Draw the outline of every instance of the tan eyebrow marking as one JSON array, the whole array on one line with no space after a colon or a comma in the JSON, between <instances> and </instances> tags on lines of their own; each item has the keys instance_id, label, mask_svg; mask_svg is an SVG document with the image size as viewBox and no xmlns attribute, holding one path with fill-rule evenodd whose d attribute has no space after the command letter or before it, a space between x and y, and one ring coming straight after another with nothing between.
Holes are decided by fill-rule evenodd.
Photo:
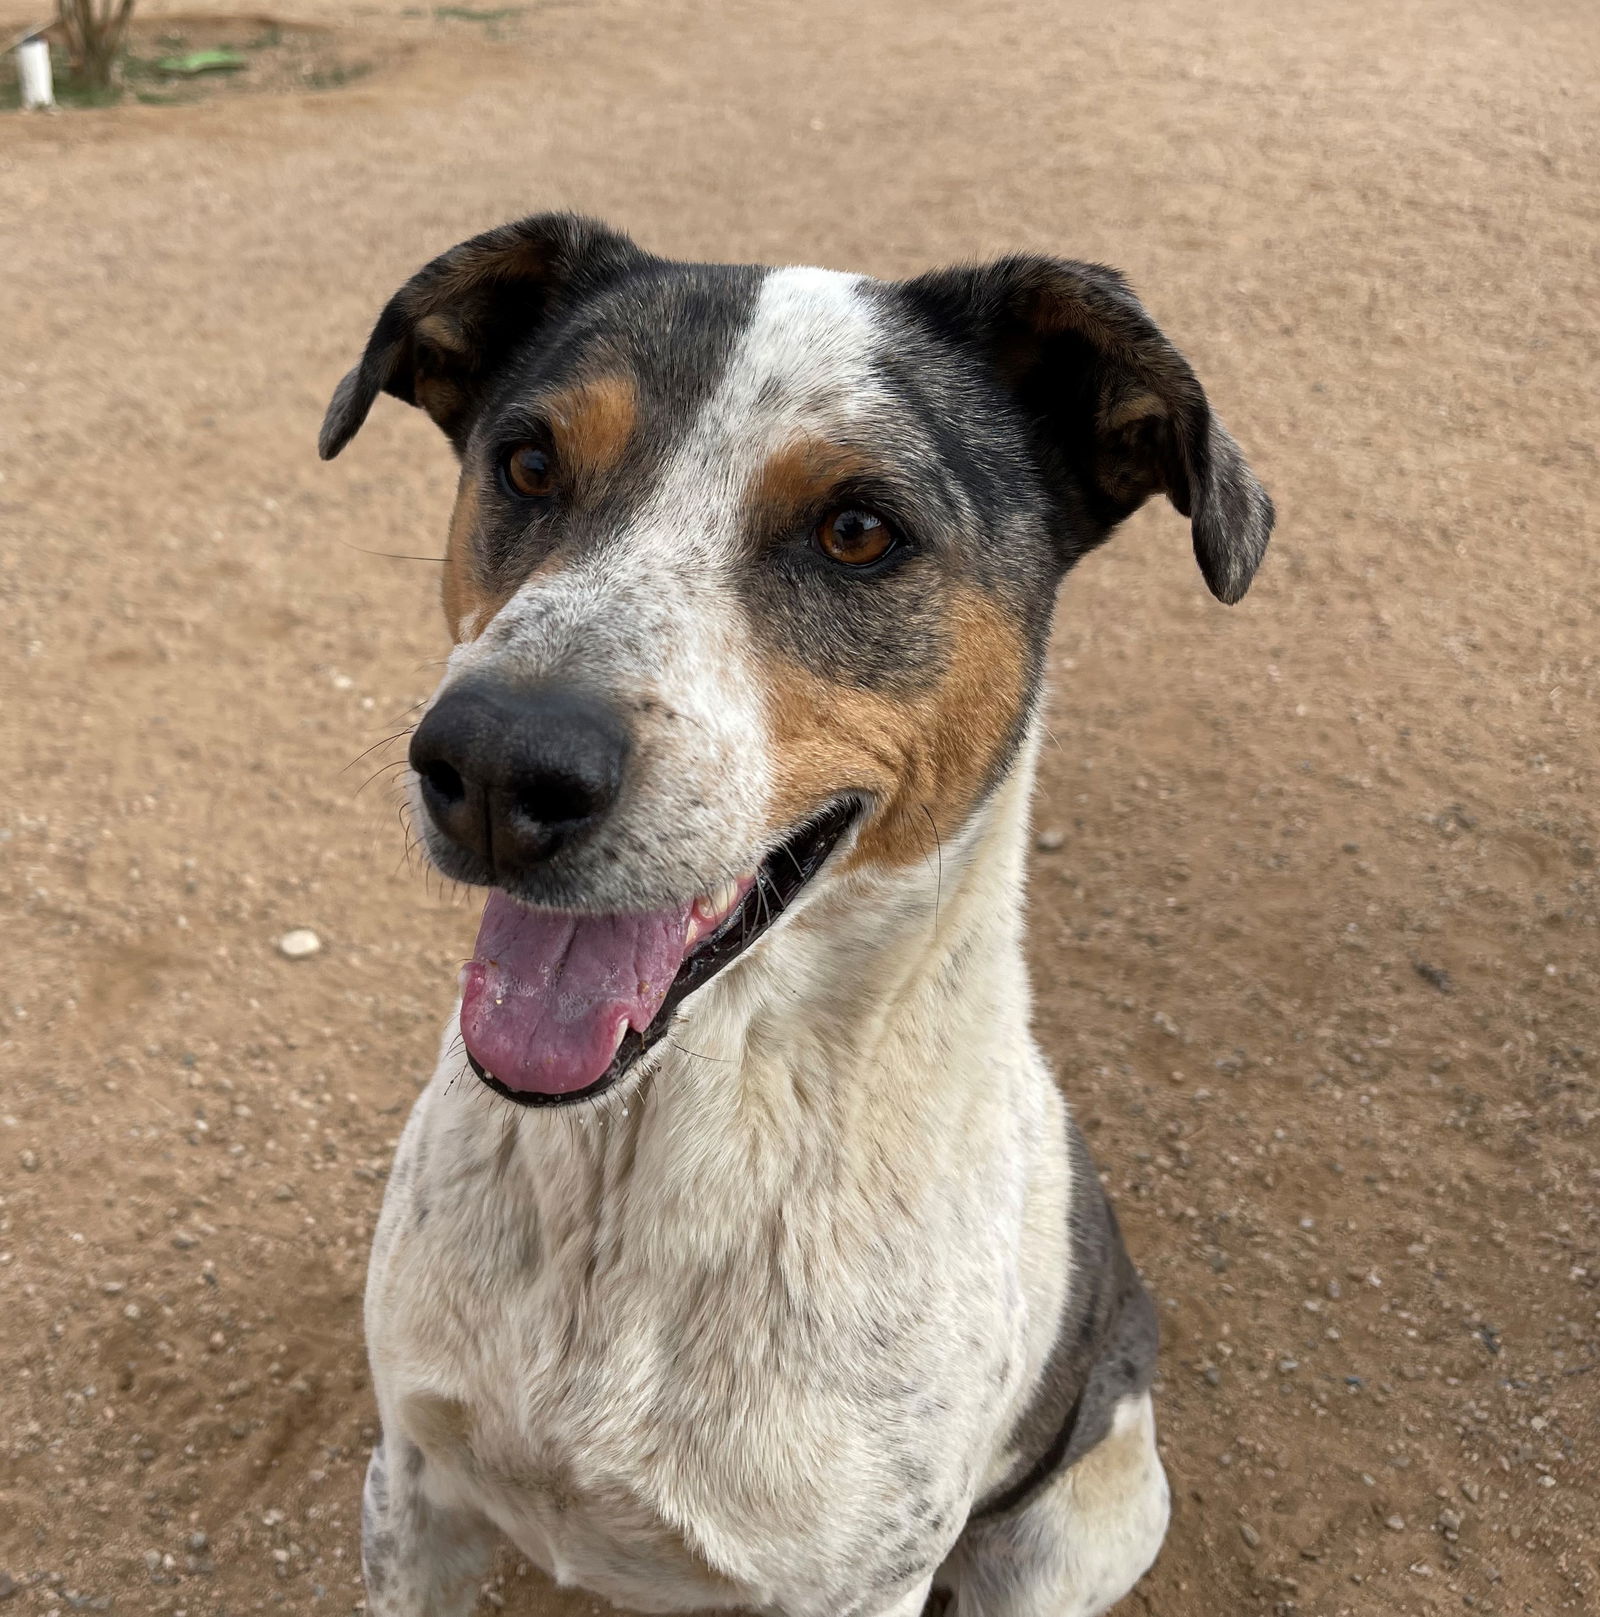
<instances>
[{"instance_id":1,"label":"tan eyebrow marking","mask_svg":"<svg viewBox=\"0 0 1600 1617\"><path fill-rule=\"evenodd\" d=\"M750 497L758 509L777 515L791 514L821 502L841 484L873 474L879 469L862 451L854 447L808 436L794 439L768 457L755 476Z\"/></svg>"},{"instance_id":2,"label":"tan eyebrow marking","mask_svg":"<svg viewBox=\"0 0 1600 1617\"><path fill-rule=\"evenodd\" d=\"M602 483L619 464L639 423L638 389L633 379L620 373L578 381L548 396L542 403L555 441L560 466L581 484Z\"/></svg>"}]
</instances>

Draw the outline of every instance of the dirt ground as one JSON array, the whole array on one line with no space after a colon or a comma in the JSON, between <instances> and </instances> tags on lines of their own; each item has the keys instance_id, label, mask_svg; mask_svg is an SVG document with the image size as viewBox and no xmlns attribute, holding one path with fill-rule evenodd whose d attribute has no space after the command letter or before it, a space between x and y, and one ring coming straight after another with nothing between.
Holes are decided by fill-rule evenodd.
<instances>
[{"instance_id":1,"label":"dirt ground","mask_svg":"<svg viewBox=\"0 0 1600 1617\"><path fill-rule=\"evenodd\" d=\"M1279 502L1281 529L1253 594L1233 612L1206 596L1171 510L1145 511L1064 590L1032 905L1040 1029L1106 1172L1166 1323L1160 1414L1177 1509L1167 1550L1125 1610L1168 1617L1600 1611L1600 821L1599 702L1600 42L1590 1L1129 0L1122 5L554 0L497 16L306 3L288 19L338 30L339 60L371 67L313 95L268 83L197 103L0 119L0 915L0 1611L188 1614L358 1610L357 1489L373 1429L357 1299L388 1155L432 1050L476 917L402 861L391 773L361 788L444 649L433 566L363 553L437 554L453 482L446 448L425 420L390 401L337 465L314 459L319 413L382 300L425 257L491 222L557 203L597 211L670 254L853 266L887 274L1022 247L1122 265L1193 360ZM506 1560L491 1605L543 1617L595 1611ZM312 926L323 952L291 963L274 940ZM0 35L33 14L0 0Z\"/></svg>"}]
</instances>

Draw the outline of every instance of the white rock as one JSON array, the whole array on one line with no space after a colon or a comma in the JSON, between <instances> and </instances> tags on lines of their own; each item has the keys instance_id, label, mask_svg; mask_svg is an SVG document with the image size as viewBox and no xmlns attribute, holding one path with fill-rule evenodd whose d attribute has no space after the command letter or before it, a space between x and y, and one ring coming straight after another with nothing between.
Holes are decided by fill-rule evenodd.
<instances>
[{"instance_id":1,"label":"white rock","mask_svg":"<svg viewBox=\"0 0 1600 1617\"><path fill-rule=\"evenodd\" d=\"M284 933L277 941L278 951L288 959L301 959L308 958L320 952L323 946L320 938L316 932L308 928L297 928Z\"/></svg>"}]
</instances>

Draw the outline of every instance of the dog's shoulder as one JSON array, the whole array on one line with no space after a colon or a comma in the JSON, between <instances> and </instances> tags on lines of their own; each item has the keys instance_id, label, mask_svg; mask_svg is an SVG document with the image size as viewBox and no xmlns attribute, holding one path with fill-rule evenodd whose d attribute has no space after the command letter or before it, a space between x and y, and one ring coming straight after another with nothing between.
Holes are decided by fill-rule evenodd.
<instances>
[{"instance_id":1,"label":"dog's shoulder","mask_svg":"<svg viewBox=\"0 0 1600 1617\"><path fill-rule=\"evenodd\" d=\"M1107 1437L1122 1400L1148 1392L1153 1380L1159 1345L1159 1325L1155 1306L1128 1253L1114 1209L1106 1195L1078 1124L1069 1115L1066 1121L1066 1154L1070 1164L1069 1255L1071 1279L1053 1345L1027 1407L1011 1433L1009 1473L979 1503L976 1516L1014 1511Z\"/></svg>"}]
</instances>

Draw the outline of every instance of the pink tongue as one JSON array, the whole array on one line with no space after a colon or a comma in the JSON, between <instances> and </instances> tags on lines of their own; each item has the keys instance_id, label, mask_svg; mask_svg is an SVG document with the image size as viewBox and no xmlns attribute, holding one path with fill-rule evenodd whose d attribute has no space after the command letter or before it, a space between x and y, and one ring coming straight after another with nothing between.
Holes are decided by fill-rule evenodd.
<instances>
[{"instance_id":1,"label":"pink tongue","mask_svg":"<svg viewBox=\"0 0 1600 1617\"><path fill-rule=\"evenodd\" d=\"M461 1029L468 1052L485 1070L513 1091L563 1095L589 1087L603 1077L616 1051L618 1030L626 1023L643 1032L660 1008L685 956L691 907L650 914L580 915L528 910L497 891L492 893L484 911L473 959L464 969Z\"/></svg>"}]
</instances>

